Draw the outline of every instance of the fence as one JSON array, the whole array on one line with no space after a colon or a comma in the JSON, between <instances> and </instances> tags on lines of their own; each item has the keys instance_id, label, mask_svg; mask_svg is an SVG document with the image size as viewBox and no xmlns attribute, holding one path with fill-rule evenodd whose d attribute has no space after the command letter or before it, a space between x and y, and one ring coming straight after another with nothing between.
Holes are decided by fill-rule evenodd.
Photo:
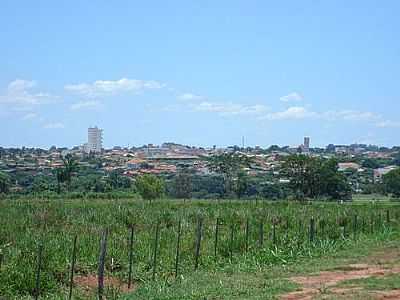
<instances>
[{"instance_id":1,"label":"fence","mask_svg":"<svg viewBox=\"0 0 400 300\"><path fill-rule=\"evenodd\" d=\"M324 241L337 241L358 238L362 235L371 235L391 227L398 214L391 219L389 209L385 212L374 213L360 216L356 213L352 215L341 215L324 217L312 216L306 219L288 216L271 216L264 218L247 218L243 220L227 220L221 217L211 218L199 216L194 220L180 218L174 223L157 220L153 225L139 224L130 224L126 233L127 248L126 255L127 265L120 268L126 273L126 284L130 290L134 283L134 277L135 264L140 263L140 257L134 253L140 243L143 249L149 249L145 264L148 264L148 280L156 280L161 273L178 280L183 271L191 269L196 270L202 267L202 258L207 259L207 265L223 260L234 263L236 259L271 249L284 249L288 247L317 247ZM103 299L105 284L105 272L113 268L113 264L107 266L108 248L109 244L114 242L111 228L103 228L100 233L99 240L97 270L97 293L98 299ZM74 294L76 266L85 255L80 253L80 235L76 234L70 238L70 253L69 264L65 268L69 270L67 299L72 299ZM36 255L34 299L38 299L42 296L41 288L42 278L44 273L43 266L47 247L45 238L37 246ZM7 261L6 253L0 253L0 273ZM137 232L146 232L146 237L141 242ZM163 235L167 237L161 245L160 241Z\"/></svg>"}]
</instances>

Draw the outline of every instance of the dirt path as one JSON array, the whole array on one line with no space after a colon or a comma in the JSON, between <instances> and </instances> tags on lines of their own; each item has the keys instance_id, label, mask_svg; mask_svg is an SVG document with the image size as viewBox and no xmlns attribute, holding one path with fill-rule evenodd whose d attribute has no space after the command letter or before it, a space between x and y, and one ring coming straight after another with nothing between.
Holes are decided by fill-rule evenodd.
<instances>
[{"instance_id":1,"label":"dirt path","mask_svg":"<svg viewBox=\"0 0 400 300\"><path fill-rule=\"evenodd\" d=\"M280 300L299 300L320 299L400 299L400 290L384 291L368 291L367 298L365 298L366 292L361 287L353 286L349 288L341 288L337 286L344 281L355 279L362 279L372 277L382 277L387 275L400 273L400 249L396 248L386 249L366 258L364 263L352 264L338 267L333 270L320 272L320 273L307 276L298 276L290 278L290 280L300 285L301 289L297 291L281 296Z\"/></svg>"}]
</instances>

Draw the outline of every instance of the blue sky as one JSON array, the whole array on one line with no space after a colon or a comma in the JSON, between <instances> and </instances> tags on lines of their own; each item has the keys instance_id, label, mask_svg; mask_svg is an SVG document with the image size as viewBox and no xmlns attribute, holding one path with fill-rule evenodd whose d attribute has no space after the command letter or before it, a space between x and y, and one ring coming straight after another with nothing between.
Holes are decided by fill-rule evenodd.
<instances>
[{"instance_id":1,"label":"blue sky","mask_svg":"<svg viewBox=\"0 0 400 300\"><path fill-rule=\"evenodd\" d=\"M243 135L247 145L298 145L304 135L309 135L313 145L321 146L330 143L370 143L390 146L399 144L400 115L399 77L400 63L400 38L399 1L127 1L36 1L2 0L0 6L0 146L73 146L86 142L86 127L96 125L104 129L104 146L158 144L167 141L203 146L240 144Z\"/></svg>"}]
</instances>

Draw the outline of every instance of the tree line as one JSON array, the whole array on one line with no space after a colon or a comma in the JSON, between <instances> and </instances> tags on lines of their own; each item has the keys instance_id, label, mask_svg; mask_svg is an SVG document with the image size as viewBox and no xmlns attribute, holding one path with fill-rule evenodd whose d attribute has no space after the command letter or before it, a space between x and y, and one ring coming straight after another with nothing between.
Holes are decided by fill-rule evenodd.
<instances>
[{"instance_id":1,"label":"tree line","mask_svg":"<svg viewBox=\"0 0 400 300\"><path fill-rule=\"evenodd\" d=\"M339 169L337 160L303 155L291 155L284 159L278 171L279 177L269 175L255 176L250 176L248 171L252 169L255 160L239 152L231 152L204 158L210 174L205 176L196 174L192 169L182 168L173 176L157 176L148 174L137 177L133 180L117 172L111 172L107 175L101 174L96 174L80 169L78 162L72 155L67 155L62 159L63 165L54 171L54 176L38 176L32 181L30 193L38 193L48 191L52 191L59 194L67 192L85 192L102 193L123 190L139 194L143 199L151 200L167 196L173 198L187 199L194 198L254 198L307 200L308 199L347 200L351 199L352 191L349 180ZM400 197L400 168L390 172L383 177L382 190L396 197ZM0 171L0 194L9 193L12 186L12 181L10 176Z\"/></svg>"}]
</instances>

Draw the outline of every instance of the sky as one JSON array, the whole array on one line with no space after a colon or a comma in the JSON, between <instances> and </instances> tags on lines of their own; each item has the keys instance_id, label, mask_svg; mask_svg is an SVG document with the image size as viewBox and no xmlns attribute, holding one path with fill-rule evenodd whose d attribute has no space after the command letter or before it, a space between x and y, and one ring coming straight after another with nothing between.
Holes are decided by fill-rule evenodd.
<instances>
[{"instance_id":1,"label":"sky","mask_svg":"<svg viewBox=\"0 0 400 300\"><path fill-rule=\"evenodd\" d=\"M400 1L340 1L305 0L301 1L208 0L200 1L100 1L1 0L0 6L0 147L49 147L53 145L69 147L86 143L88 126L98 126L104 130L104 146L139 146L150 143L174 142L198 146L216 146L240 145L244 135L246 146L300 145L304 136L311 136L311 146L324 146L331 143L338 144L364 143L390 146L399 145L400 113L399 73L400 67L400 30Z\"/></svg>"}]
</instances>

